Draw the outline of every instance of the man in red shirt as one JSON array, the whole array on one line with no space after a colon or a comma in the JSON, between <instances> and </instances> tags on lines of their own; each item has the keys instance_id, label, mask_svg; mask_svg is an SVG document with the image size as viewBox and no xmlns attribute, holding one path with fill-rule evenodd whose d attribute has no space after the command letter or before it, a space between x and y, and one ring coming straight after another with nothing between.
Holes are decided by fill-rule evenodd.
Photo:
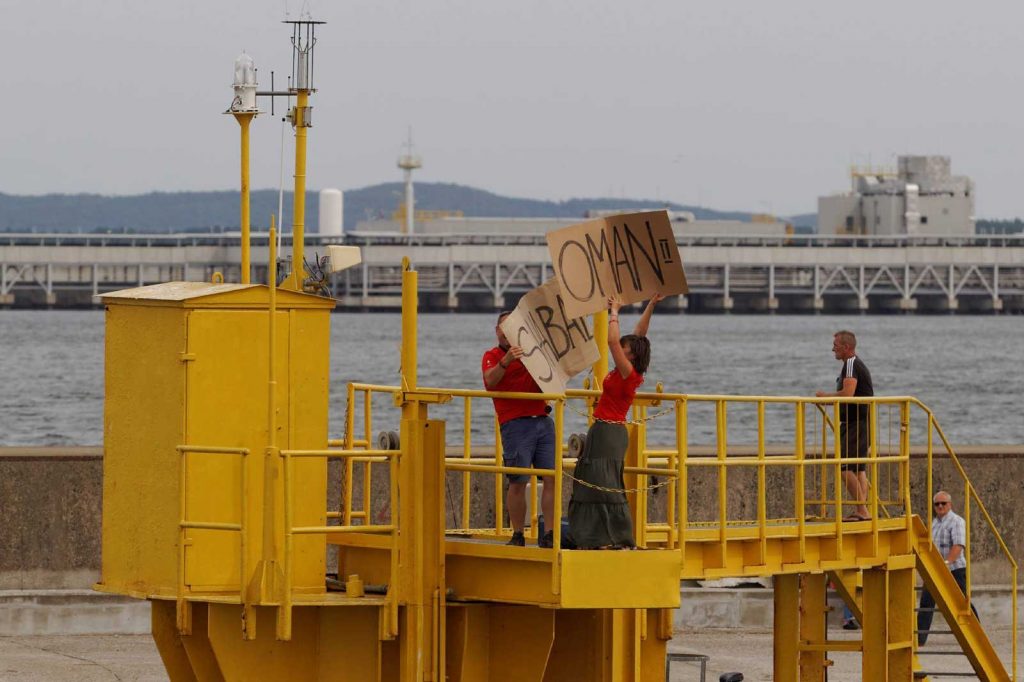
<instances>
[{"instance_id":1,"label":"man in red shirt","mask_svg":"<svg viewBox=\"0 0 1024 682\"><path fill-rule=\"evenodd\" d=\"M553 469L555 444L554 424L548 415L549 409L545 401L495 398L493 402L500 426L504 465L511 467ZM511 345L500 327L501 322L510 312L506 311L499 314L496 332L498 345L484 353L482 360L484 385L488 391L541 393L540 389L520 359L524 353L521 347ZM506 507L513 530L510 545L525 546L523 531L526 513L526 489L527 475L509 474ZM553 518L554 484L553 477L545 475L541 501L542 512L549 525ZM548 530L538 542L539 547L551 547L553 543L553 530Z\"/></svg>"}]
</instances>

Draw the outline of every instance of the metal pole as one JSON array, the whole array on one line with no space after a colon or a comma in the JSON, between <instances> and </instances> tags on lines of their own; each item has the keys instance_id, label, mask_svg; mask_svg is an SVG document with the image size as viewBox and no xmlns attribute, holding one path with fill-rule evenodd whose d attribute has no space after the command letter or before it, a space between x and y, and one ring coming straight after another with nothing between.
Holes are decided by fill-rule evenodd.
<instances>
[{"instance_id":1,"label":"metal pole","mask_svg":"<svg viewBox=\"0 0 1024 682\"><path fill-rule=\"evenodd\" d=\"M241 134L241 185L240 218L241 240L241 283L246 284L250 283L250 273L251 269L250 258L250 125L255 113L234 113L235 117L240 126Z\"/></svg>"},{"instance_id":2,"label":"metal pole","mask_svg":"<svg viewBox=\"0 0 1024 682\"><path fill-rule=\"evenodd\" d=\"M593 315L594 337L595 342L599 350L599 358L592 367L594 376L595 384L591 387L596 390L601 390L601 385L608 372L609 363L608 356L608 310L601 310Z\"/></svg>"},{"instance_id":3,"label":"metal pole","mask_svg":"<svg viewBox=\"0 0 1024 682\"><path fill-rule=\"evenodd\" d=\"M290 285L296 290L301 290L305 278L304 259L304 227L305 205L306 171L307 119L309 90L298 90L296 104L294 111L295 139L295 173L294 177L292 271L293 280Z\"/></svg>"}]
</instances>

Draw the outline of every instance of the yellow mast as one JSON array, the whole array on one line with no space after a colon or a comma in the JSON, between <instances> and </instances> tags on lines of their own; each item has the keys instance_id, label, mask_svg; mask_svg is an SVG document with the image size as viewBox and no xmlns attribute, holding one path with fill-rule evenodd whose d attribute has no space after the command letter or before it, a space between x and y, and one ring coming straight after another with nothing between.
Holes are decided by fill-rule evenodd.
<instances>
[{"instance_id":1,"label":"yellow mast","mask_svg":"<svg viewBox=\"0 0 1024 682\"><path fill-rule=\"evenodd\" d=\"M293 245L292 270L291 275L282 286L300 291L305 278L304 259L304 225L305 203L307 129L309 125L311 109L308 105L310 89L298 89L296 105L290 114L295 130L295 161L294 184L293 224L292 233Z\"/></svg>"},{"instance_id":2,"label":"yellow mast","mask_svg":"<svg viewBox=\"0 0 1024 682\"><path fill-rule=\"evenodd\" d=\"M240 127L241 133L241 198L240 205L241 249L241 283L246 284L250 283L251 264L250 257L250 125L256 114L255 112L232 112Z\"/></svg>"}]
</instances>

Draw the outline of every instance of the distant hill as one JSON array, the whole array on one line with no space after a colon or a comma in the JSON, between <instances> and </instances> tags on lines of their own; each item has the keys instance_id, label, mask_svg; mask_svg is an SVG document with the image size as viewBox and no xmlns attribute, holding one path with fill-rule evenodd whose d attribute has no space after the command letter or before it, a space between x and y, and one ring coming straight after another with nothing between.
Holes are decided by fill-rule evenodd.
<instances>
[{"instance_id":1,"label":"distant hill","mask_svg":"<svg viewBox=\"0 0 1024 682\"><path fill-rule=\"evenodd\" d=\"M91 194L24 196L0 194L0 232L45 232L104 231L137 233L223 230L237 230L239 226L238 191L209 192L159 192L130 196L106 196ZM750 212L722 211L651 200L600 198L577 198L564 201L548 201L507 197L462 185L443 183L416 183L417 208L427 210L461 210L466 216L583 218L587 210L663 208L691 211L700 219L750 220ZM346 191L344 197L344 225L351 230L361 219L390 217L403 196L404 186L397 181ZM266 228L272 213L277 213L278 193L273 190L258 190L251 193L251 214L254 227ZM307 193L307 226L315 232L318 218L318 192ZM292 208L291 192L284 195L284 214L289 224Z\"/></svg>"}]
</instances>

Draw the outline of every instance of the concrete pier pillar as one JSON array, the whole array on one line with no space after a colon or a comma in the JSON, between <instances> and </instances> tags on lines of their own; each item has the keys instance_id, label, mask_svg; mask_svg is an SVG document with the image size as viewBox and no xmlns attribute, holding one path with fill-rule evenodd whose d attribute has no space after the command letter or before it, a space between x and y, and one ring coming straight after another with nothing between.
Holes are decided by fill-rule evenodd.
<instances>
[{"instance_id":1,"label":"concrete pier pillar","mask_svg":"<svg viewBox=\"0 0 1024 682\"><path fill-rule=\"evenodd\" d=\"M459 306L459 299L457 295L448 295L447 298L447 308L450 310L457 310Z\"/></svg>"},{"instance_id":2,"label":"concrete pier pillar","mask_svg":"<svg viewBox=\"0 0 1024 682\"><path fill-rule=\"evenodd\" d=\"M947 298L947 307L948 311L952 313L957 311L959 307L959 302L957 298L953 296Z\"/></svg>"},{"instance_id":3,"label":"concrete pier pillar","mask_svg":"<svg viewBox=\"0 0 1024 682\"><path fill-rule=\"evenodd\" d=\"M900 301L899 307L901 311L909 313L917 310L918 304L918 300L911 298L902 298Z\"/></svg>"},{"instance_id":4,"label":"concrete pier pillar","mask_svg":"<svg viewBox=\"0 0 1024 682\"><path fill-rule=\"evenodd\" d=\"M862 296L858 298L857 307L860 312L866 312L869 308L869 302L867 297Z\"/></svg>"},{"instance_id":5,"label":"concrete pier pillar","mask_svg":"<svg viewBox=\"0 0 1024 682\"><path fill-rule=\"evenodd\" d=\"M729 296L722 296L722 310L728 312L732 311L734 307L734 299Z\"/></svg>"},{"instance_id":6,"label":"concrete pier pillar","mask_svg":"<svg viewBox=\"0 0 1024 682\"><path fill-rule=\"evenodd\" d=\"M13 293L6 294L0 295L0 306L13 306L15 302L15 297Z\"/></svg>"},{"instance_id":7,"label":"concrete pier pillar","mask_svg":"<svg viewBox=\"0 0 1024 682\"><path fill-rule=\"evenodd\" d=\"M45 294L45 304L49 309L55 306L57 302L57 297L55 293L51 292Z\"/></svg>"},{"instance_id":8,"label":"concrete pier pillar","mask_svg":"<svg viewBox=\"0 0 1024 682\"><path fill-rule=\"evenodd\" d=\"M993 298L992 303L992 309L994 313L998 313L1003 311L1003 300L1000 298Z\"/></svg>"},{"instance_id":9,"label":"concrete pier pillar","mask_svg":"<svg viewBox=\"0 0 1024 682\"><path fill-rule=\"evenodd\" d=\"M779 302L778 298L774 297L767 298L767 308L769 312L773 313L777 311L779 307Z\"/></svg>"},{"instance_id":10,"label":"concrete pier pillar","mask_svg":"<svg viewBox=\"0 0 1024 682\"><path fill-rule=\"evenodd\" d=\"M495 311L504 309L505 303L505 296L501 295L495 295L493 298L493 307Z\"/></svg>"},{"instance_id":11,"label":"concrete pier pillar","mask_svg":"<svg viewBox=\"0 0 1024 682\"><path fill-rule=\"evenodd\" d=\"M823 297L818 296L814 298L813 303L813 310L820 313L824 308L824 302Z\"/></svg>"}]
</instances>

